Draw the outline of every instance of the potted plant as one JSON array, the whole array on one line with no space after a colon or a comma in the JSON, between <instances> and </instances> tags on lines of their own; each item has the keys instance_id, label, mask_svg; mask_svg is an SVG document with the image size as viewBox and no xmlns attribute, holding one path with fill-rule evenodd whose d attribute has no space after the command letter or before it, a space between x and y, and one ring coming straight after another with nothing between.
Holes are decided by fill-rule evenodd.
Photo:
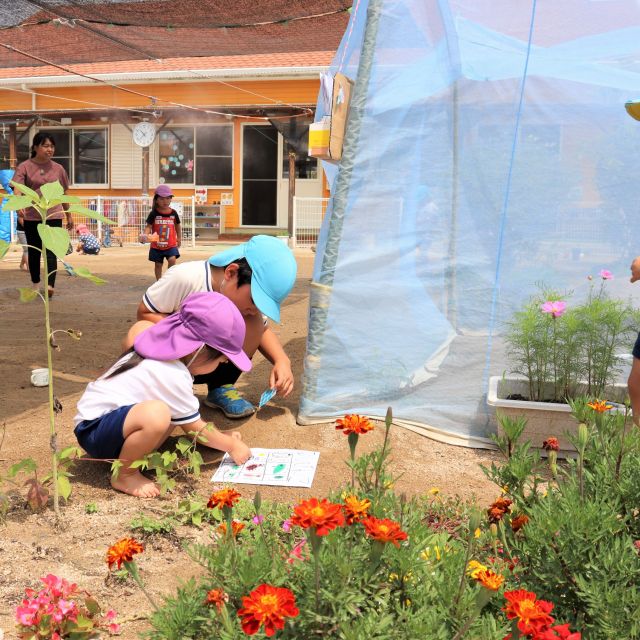
<instances>
[{"instance_id":1,"label":"potted plant","mask_svg":"<svg viewBox=\"0 0 640 640\"><path fill-rule=\"evenodd\" d=\"M541 287L507 323L506 344L511 376L494 376L489 379L488 404L499 409L502 415L527 417L527 425L524 437L538 447L550 434L559 437L561 449L569 450L573 448L565 434L574 432L577 424L571 415L567 400L585 396L621 403L626 400L626 385L615 382L625 360L624 354L629 353L638 329L638 312L627 302L610 297L606 291L607 281L613 277L609 271L602 270L599 275L599 286L592 285L586 300L581 304L570 304L570 294Z\"/></svg>"}]
</instances>

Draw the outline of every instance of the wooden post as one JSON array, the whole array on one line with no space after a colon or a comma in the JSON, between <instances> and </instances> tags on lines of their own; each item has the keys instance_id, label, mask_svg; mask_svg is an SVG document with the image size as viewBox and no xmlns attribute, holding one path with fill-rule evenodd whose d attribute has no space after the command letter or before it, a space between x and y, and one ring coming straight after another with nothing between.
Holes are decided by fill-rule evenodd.
<instances>
[{"instance_id":1,"label":"wooden post","mask_svg":"<svg viewBox=\"0 0 640 640\"><path fill-rule=\"evenodd\" d=\"M150 158L149 147L143 147L142 152L142 195L148 197L149 193L149 178L150 174L149 170Z\"/></svg>"},{"instance_id":2,"label":"wooden post","mask_svg":"<svg viewBox=\"0 0 640 640\"><path fill-rule=\"evenodd\" d=\"M288 205L288 219L289 245L293 245L294 233L293 208L293 199L295 195L295 169L296 153L292 148L289 152L289 182Z\"/></svg>"},{"instance_id":3,"label":"wooden post","mask_svg":"<svg viewBox=\"0 0 640 640\"><path fill-rule=\"evenodd\" d=\"M15 123L9 125L9 168L13 170L17 167L17 143L16 139L17 135L17 128Z\"/></svg>"}]
</instances>

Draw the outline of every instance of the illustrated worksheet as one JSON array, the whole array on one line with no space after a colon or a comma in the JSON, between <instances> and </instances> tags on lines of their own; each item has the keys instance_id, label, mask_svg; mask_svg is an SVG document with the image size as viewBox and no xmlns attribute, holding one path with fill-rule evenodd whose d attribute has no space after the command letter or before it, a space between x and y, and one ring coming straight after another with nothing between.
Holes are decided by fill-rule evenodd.
<instances>
[{"instance_id":1,"label":"illustrated worksheet","mask_svg":"<svg viewBox=\"0 0 640 640\"><path fill-rule=\"evenodd\" d=\"M242 465L236 465L226 452L219 467L212 477L211 482L227 482L264 485L300 487L311 487L315 473L320 452L290 449L270 449L252 448L252 457Z\"/></svg>"}]
</instances>

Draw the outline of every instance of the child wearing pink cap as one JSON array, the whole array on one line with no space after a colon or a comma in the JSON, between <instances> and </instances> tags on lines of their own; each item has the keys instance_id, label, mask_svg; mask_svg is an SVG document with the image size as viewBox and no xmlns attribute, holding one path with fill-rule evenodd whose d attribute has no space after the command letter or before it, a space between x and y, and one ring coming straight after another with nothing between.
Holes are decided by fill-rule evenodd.
<instances>
[{"instance_id":1,"label":"child wearing pink cap","mask_svg":"<svg viewBox=\"0 0 640 640\"><path fill-rule=\"evenodd\" d=\"M95 235L90 232L86 224L76 224L76 230L78 234L78 242L76 246L76 251L82 254L97 255L100 251L100 244Z\"/></svg>"},{"instance_id":2,"label":"child wearing pink cap","mask_svg":"<svg viewBox=\"0 0 640 640\"><path fill-rule=\"evenodd\" d=\"M178 249L181 245L181 222L178 213L170 207L173 194L169 186L162 184L155 189L152 210L146 220L146 226L141 238L142 243L149 239L151 243L149 254L149 260L154 262L155 276L156 280L161 279L164 260L166 259L169 268L176 264L180 254Z\"/></svg>"},{"instance_id":3,"label":"child wearing pink cap","mask_svg":"<svg viewBox=\"0 0 640 640\"><path fill-rule=\"evenodd\" d=\"M236 306L224 296L211 291L189 295L178 311L137 335L133 348L128 351L102 376L88 385L77 406L78 412L74 419L76 436L80 445L91 457L101 459L119 459L125 464L111 483L115 489L139 497L156 497L160 488L131 465L158 448L178 425L188 434L198 434L199 442L213 448L228 452L237 464L243 464L251 455L249 447L242 441L239 433L222 433L201 419L198 400L193 393L193 376L211 373L220 363L230 361L242 371L251 370L251 362L242 349L245 333L245 323Z\"/></svg>"}]
</instances>

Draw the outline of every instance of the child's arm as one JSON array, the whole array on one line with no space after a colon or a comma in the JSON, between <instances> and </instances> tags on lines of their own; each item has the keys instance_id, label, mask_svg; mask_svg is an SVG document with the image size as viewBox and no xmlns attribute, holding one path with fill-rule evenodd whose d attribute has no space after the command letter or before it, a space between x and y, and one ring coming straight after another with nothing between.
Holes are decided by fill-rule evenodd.
<instances>
[{"instance_id":1,"label":"child's arm","mask_svg":"<svg viewBox=\"0 0 640 640\"><path fill-rule=\"evenodd\" d=\"M153 234L153 228L151 224L146 224L144 232L140 235L139 239L141 243L152 242L158 242L158 234Z\"/></svg>"},{"instance_id":2,"label":"child's arm","mask_svg":"<svg viewBox=\"0 0 640 640\"><path fill-rule=\"evenodd\" d=\"M177 246L180 247L181 243L182 235L181 224L179 223L175 225L176 234L177 238Z\"/></svg>"},{"instance_id":3,"label":"child's arm","mask_svg":"<svg viewBox=\"0 0 640 640\"><path fill-rule=\"evenodd\" d=\"M228 452L233 460L237 464L242 464L248 460L251 456L251 450L241 439L240 432L232 432L230 435L219 431L211 424L200 419L191 423L180 425L185 432L190 435L197 433L199 437L197 441L206 446L223 451ZM202 437L206 440L202 442Z\"/></svg>"}]
</instances>

